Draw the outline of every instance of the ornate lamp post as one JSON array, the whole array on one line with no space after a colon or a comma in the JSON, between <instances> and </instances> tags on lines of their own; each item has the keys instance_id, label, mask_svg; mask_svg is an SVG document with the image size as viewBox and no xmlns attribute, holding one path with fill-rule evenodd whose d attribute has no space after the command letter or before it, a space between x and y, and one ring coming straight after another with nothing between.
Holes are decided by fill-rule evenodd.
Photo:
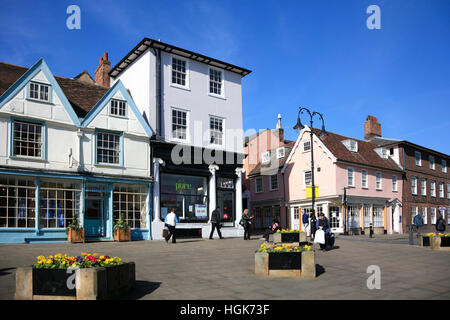
<instances>
[{"instance_id":1,"label":"ornate lamp post","mask_svg":"<svg viewBox=\"0 0 450 320\"><path fill-rule=\"evenodd\" d=\"M315 194L314 171L314 167L313 144L313 117L318 115L322 121L322 128L320 134L322 135L326 135L323 116L320 112L312 112L306 108L300 107L299 109L297 123L293 128L298 132L304 128L301 122L300 118L300 114L306 111L310 117L310 128L309 132L310 134L311 156L311 171L312 193L312 211L310 215L311 221L311 235L313 238L316 230L315 200Z\"/></svg>"}]
</instances>

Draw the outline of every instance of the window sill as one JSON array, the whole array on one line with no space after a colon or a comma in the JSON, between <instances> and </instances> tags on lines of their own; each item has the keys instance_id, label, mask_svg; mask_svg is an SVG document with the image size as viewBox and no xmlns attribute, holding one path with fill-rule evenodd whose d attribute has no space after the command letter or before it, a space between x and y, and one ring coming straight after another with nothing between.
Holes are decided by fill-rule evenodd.
<instances>
[{"instance_id":1,"label":"window sill","mask_svg":"<svg viewBox=\"0 0 450 320\"><path fill-rule=\"evenodd\" d=\"M270 189L270 191L278 191L280 189L278 188L274 189Z\"/></svg>"},{"instance_id":2,"label":"window sill","mask_svg":"<svg viewBox=\"0 0 450 320\"><path fill-rule=\"evenodd\" d=\"M187 91L191 91L191 90L188 86L184 86L176 84L171 83L170 86L171 87L184 90Z\"/></svg>"},{"instance_id":3,"label":"window sill","mask_svg":"<svg viewBox=\"0 0 450 320\"><path fill-rule=\"evenodd\" d=\"M219 95L211 93L208 93L208 96L224 100L228 100L222 95Z\"/></svg>"},{"instance_id":4,"label":"window sill","mask_svg":"<svg viewBox=\"0 0 450 320\"><path fill-rule=\"evenodd\" d=\"M125 120L129 120L130 119L126 116L115 115L110 113L108 114L111 118L112 117Z\"/></svg>"},{"instance_id":5,"label":"window sill","mask_svg":"<svg viewBox=\"0 0 450 320\"><path fill-rule=\"evenodd\" d=\"M32 102L41 103L49 105L55 105L52 102L48 101L41 100L37 99L27 98L25 100Z\"/></svg>"},{"instance_id":6,"label":"window sill","mask_svg":"<svg viewBox=\"0 0 450 320\"><path fill-rule=\"evenodd\" d=\"M21 156L11 156L8 158L15 160L25 161L42 162L42 163L47 162L47 160L42 158L36 158Z\"/></svg>"},{"instance_id":7,"label":"window sill","mask_svg":"<svg viewBox=\"0 0 450 320\"><path fill-rule=\"evenodd\" d=\"M100 167L113 168L124 169L124 166L119 164L118 165L110 164L100 164L96 163L95 165L96 167Z\"/></svg>"}]
</instances>

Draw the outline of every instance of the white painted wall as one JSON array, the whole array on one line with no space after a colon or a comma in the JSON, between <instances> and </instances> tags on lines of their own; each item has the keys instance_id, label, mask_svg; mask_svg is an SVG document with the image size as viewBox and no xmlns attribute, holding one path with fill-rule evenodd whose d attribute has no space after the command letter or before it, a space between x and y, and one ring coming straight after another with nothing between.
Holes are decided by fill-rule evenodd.
<instances>
[{"instance_id":1,"label":"white painted wall","mask_svg":"<svg viewBox=\"0 0 450 320\"><path fill-rule=\"evenodd\" d=\"M150 177L150 148L149 139L136 116L127 103L127 118L122 118L108 115L109 102L104 108L83 131L82 146L81 150L82 154L80 159L79 139L77 135L78 126L74 125L56 93L52 89L52 104L26 100L27 85L7 103L0 110L0 165L28 168L76 172L78 167L76 161L69 167L69 152L71 148L73 160L79 161L83 169L94 173L146 177ZM46 153L45 160L10 158L11 138L11 118L45 121L45 149ZM119 131L124 132L124 164L123 168L98 166L94 164L95 146L94 128ZM46 83L50 83L40 71L33 80ZM123 99L119 91L113 98Z\"/></svg>"},{"instance_id":2,"label":"white painted wall","mask_svg":"<svg viewBox=\"0 0 450 320\"><path fill-rule=\"evenodd\" d=\"M171 135L172 116L171 112L172 108L182 109L188 111L188 139L183 143L200 147L206 147L218 149L217 145L211 146L209 142L209 116L213 115L224 119L224 134L225 140L223 149L227 151L243 153L243 137L241 75L223 70L224 82L224 98L209 95L209 65L188 59L188 89L182 88L171 85L171 73L172 57L171 53L161 52L161 62L163 66L162 81L163 110L162 115L162 136L167 141L173 141ZM150 124L154 130L156 126L156 86L155 57L152 49L149 49L116 78L121 80L126 88L130 90L133 98L142 111L148 111ZM148 74L144 75L146 69Z\"/></svg>"}]
</instances>

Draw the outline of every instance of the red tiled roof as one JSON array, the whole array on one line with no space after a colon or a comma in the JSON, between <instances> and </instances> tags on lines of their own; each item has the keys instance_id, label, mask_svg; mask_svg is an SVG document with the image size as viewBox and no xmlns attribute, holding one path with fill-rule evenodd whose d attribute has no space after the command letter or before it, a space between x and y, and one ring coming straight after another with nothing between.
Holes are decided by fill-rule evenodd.
<instances>
[{"instance_id":1,"label":"red tiled roof","mask_svg":"<svg viewBox=\"0 0 450 320\"><path fill-rule=\"evenodd\" d=\"M108 88L96 85L92 85L68 78L58 77L54 76L69 101L78 117L83 118L105 94L110 89ZM29 69L23 67L0 62L0 96L16 81Z\"/></svg>"},{"instance_id":2,"label":"red tiled roof","mask_svg":"<svg viewBox=\"0 0 450 320\"><path fill-rule=\"evenodd\" d=\"M315 134L338 160L360 164L392 170L402 171L400 167L395 162L395 161L389 158L385 159L379 156L377 152L373 150L379 146L377 144L344 136L329 132L322 138L320 134L320 130L314 128L313 130ZM352 152L341 142L348 139L354 140L358 142L358 152Z\"/></svg>"},{"instance_id":3,"label":"red tiled roof","mask_svg":"<svg viewBox=\"0 0 450 320\"><path fill-rule=\"evenodd\" d=\"M271 157L270 161L266 164L262 164L261 160L258 163L254 168L249 174L249 177L260 174L261 172L262 171L271 169L271 171L275 171L272 174L276 173L275 169L279 169L277 171L284 166L285 163L293 146L295 145L295 141L285 140L283 146L286 147L285 155L284 157L280 159L276 159L276 152L272 152L278 148L270 150L271 151ZM279 161L278 166L278 168L271 168L271 165L273 161Z\"/></svg>"}]
</instances>

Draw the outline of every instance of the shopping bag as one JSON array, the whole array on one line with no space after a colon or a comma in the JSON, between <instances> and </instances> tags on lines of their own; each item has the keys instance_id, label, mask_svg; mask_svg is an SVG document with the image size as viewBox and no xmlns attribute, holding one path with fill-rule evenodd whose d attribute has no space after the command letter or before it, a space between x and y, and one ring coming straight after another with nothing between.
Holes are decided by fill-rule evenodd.
<instances>
[{"instance_id":1,"label":"shopping bag","mask_svg":"<svg viewBox=\"0 0 450 320\"><path fill-rule=\"evenodd\" d=\"M320 229L316 231L314 239L314 243L325 244L325 232L322 230Z\"/></svg>"}]
</instances>

